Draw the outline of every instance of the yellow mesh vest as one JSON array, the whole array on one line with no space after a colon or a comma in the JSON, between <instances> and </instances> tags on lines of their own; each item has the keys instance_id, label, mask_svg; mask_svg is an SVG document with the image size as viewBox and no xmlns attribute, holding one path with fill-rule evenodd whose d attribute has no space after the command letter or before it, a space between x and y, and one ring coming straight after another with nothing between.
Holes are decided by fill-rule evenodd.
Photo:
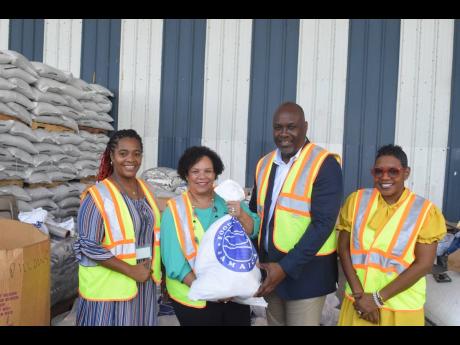
<instances>
[{"instance_id":1,"label":"yellow mesh vest","mask_svg":"<svg viewBox=\"0 0 460 345\"><path fill-rule=\"evenodd\" d=\"M354 268L365 292L371 293L380 290L397 278L415 260L414 251L417 235L431 206L430 202L412 193L399 207L391 218L382 228L375 231L368 226L370 220L377 209L378 199L376 189L367 189L359 191L354 211L354 221L350 243L350 251ZM386 301L383 308L398 311L420 310L425 302L426 280L423 276L413 285L404 291ZM347 281L345 288L346 295L351 299L352 292Z\"/></svg>"}]
</instances>

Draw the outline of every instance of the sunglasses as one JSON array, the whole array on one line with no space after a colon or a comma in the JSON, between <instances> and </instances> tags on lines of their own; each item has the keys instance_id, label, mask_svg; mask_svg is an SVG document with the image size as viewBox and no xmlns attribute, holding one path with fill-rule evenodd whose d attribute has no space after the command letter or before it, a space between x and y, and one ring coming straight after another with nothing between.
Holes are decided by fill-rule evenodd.
<instances>
[{"instance_id":1,"label":"sunglasses","mask_svg":"<svg viewBox=\"0 0 460 345\"><path fill-rule=\"evenodd\" d=\"M401 173L406 169L404 168L397 168L391 167L393 168L375 168L371 169L371 173L374 177L379 178L383 177L385 175L383 174L387 174L390 178L396 178L401 175Z\"/></svg>"}]
</instances>

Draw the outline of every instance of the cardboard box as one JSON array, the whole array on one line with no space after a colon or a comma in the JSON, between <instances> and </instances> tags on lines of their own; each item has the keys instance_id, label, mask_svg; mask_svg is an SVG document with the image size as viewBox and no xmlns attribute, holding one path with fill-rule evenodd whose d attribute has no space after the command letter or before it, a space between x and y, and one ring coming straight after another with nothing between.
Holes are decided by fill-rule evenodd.
<instances>
[{"instance_id":1,"label":"cardboard box","mask_svg":"<svg viewBox=\"0 0 460 345\"><path fill-rule=\"evenodd\" d=\"M42 233L32 225L12 220L0 219L0 325L23 325L34 326L50 324L50 242L48 236Z\"/></svg>"},{"instance_id":2,"label":"cardboard box","mask_svg":"<svg viewBox=\"0 0 460 345\"><path fill-rule=\"evenodd\" d=\"M458 249L452 253L448 256L447 263L448 270L451 271L460 272L460 249Z\"/></svg>"}]
</instances>

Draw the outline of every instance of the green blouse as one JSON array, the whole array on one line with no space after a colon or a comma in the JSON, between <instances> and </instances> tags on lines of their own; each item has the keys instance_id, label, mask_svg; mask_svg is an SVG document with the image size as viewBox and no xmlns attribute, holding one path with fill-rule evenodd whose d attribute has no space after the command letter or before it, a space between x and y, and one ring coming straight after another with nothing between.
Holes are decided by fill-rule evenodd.
<instances>
[{"instance_id":1,"label":"green blouse","mask_svg":"<svg viewBox=\"0 0 460 345\"><path fill-rule=\"evenodd\" d=\"M187 274L191 271L191 267L183 254L178 240L174 222L170 209L167 207L162 214L160 235L161 241L161 258L166 270L166 275L170 278L182 281ZM220 196L215 195L214 205L215 211L212 207L205 209L195 209L196 215L203 227L204 231L207 231L210 225L219 218L229 213L224 200ZM244 211L250 215L254 222L253 232L250 237L255 239L258 235L260 224L260 220L257 214L251 212L245 203L241 201L241 206Z\"/></svg>"}]
</instances>

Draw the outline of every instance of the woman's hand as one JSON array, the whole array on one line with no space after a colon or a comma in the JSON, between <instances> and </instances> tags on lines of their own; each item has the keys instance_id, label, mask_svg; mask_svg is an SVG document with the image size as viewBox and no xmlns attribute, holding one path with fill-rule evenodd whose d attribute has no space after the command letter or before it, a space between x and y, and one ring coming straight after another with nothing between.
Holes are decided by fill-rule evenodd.
<instances>
[{"instance_id":1,"label":"woman's hand","mask_svg":"<svg viewBox=\"0 0 460 345\"><path fill-rule=\"evenodd\" d=\"M370 313L364 314L362 314L361 318L374 324L378 324L379 322L380 313L379 309L377 309Z\"/></svg>"},{"instance_id":2,"label":"woman's hand","mask_svg":"<svg viewBox=\"0 0 460 345\"><path fill-rule=\"evenodd\" d=\"M355 297L355 301L353 305L356 311L357 311L361 318L373 323L378 323L379 315L379 308L375 303L372 294L368 293L364 293L358 298Z\"/></svg>"},{"instance_id":3,"label":"woman's hand","mask_svg":"<svg viewBox=\"0 0 460 345\"><path fill-rule=\"evenodd\" d=\"M127 275L138 282L142 283L148 280L151 276L152 271L151 270L151 260L146 260L132 266L130 266L129 271Z\"/></svg>"},{"instance_id":4,"label":"woman's hand","mask_svg":"<svg viewBox=\"0 0 460 345\"><path fill-rule=\"evenodd\" d=\"M236 217L243 227L245 231L248 236L251 236L252 232L253 232L254 222L250 215L241 207L241 202L239 201L229 201L227 202L228 214L231 216Z\"/></svg>"},{"instance_id":5,"label":"woman's hand","mask_svg":"<svg viewBox=\"0 0 460 345\"><path fill-rule=\"evenodd\" d=\"M241 215L243 211L241 209L240 202L238 201L229 201L227 202L228 214L234 217L239 218Z\"/></svg>"}]
</instances>

